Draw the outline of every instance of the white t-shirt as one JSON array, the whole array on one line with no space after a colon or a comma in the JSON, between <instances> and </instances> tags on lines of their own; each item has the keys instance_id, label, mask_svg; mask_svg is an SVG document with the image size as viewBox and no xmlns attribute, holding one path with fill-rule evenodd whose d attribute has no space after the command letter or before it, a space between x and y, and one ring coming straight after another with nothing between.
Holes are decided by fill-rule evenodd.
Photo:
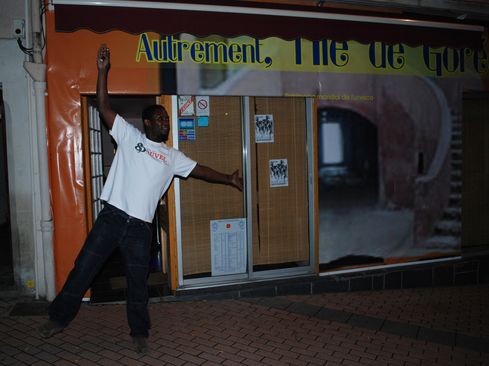
<instances>
[{"instance_id":1,"label":"white t-shirt","mask_svg":"<svg viewBox=\"0 0 489 366\"><path fill-rule=\"evenodd\" d=\"M150 140L136 128L117 115L110 133L118 145L118 147L102 192L101 199L122 210L131 216L148 222L152 222L158 202L170 185L174 175L187 177L194 168L197 163L186 156L181 152L162 143L158 143Z\"/></svg>"}]
</instances>

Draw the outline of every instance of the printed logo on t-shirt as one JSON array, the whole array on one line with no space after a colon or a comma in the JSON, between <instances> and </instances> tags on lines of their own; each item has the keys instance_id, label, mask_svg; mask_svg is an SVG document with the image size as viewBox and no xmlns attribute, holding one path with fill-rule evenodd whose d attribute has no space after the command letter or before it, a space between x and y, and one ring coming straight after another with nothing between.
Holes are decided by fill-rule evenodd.
<instances>
[{"instance_id":1,"label":"printed logo on t-shirt","mask_svg":"<svg viewBox=\"0 0 489 366\"><path fill-rule=\"evenodd\" d=\"M146 149L142 143L138 143L135 147L135 149L139 152L145 152L146 150Z\"/></svg>"},{"instance_id":2,"label":"printed logo on t-shirt","mask_svg":"<svg viewBox=\"0 0 489 366\"><path fill-rule=\"evenodd\" d=\"M150 156L150 157L163 162L166 164L167 164L167 162L166 157L162 154L158 152L148 149L140 142L135 145L135 150L139 153L145 153Z\"/></svg>"}]
</instances>

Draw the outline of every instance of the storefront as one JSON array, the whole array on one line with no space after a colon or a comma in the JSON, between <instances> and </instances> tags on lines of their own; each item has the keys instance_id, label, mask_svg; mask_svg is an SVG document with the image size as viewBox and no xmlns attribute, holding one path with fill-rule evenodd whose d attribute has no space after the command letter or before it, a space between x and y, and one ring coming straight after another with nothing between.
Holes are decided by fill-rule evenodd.
<instances>
[{"instance_id":1,"label":"storefront","mask_svg":"<svg viewBox=\"0 0 489 366\"><path fill-rule=\"evenodd\" d=\"M481 47L482 27L419 21L407 26L403 20L331 13L319 9L218 6L201 4L117 1L98 6L94 1L57 1L47 15L48 115L57 289L61 286L101 206L99 195L115 149L100 122L94 97L96 77L95 53L101 43L109 44L112 56L109 87L113 109L137 126L143 106L162 103L173 119L171 144L203 164L230 173L239 168L245 182L243 192L190 179L174 181L155 218L154 251L150 283L158 297L178 288L211 286L315 274L347 268L389 264L459 254L461 246L460 124L464 91L486 91L487 54ZM115 257L93 289L99 288L100 300L105 300L106 289L123 292L125 284Z\"/></svg>"}]
</instances>

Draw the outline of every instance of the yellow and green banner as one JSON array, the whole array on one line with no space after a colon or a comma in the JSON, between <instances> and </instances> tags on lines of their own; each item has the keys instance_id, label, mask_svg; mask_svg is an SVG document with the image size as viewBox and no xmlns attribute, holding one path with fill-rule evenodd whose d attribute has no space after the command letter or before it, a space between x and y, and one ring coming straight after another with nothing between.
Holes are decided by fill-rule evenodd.
<instances>
[{"instance_id":1,"label":"yellow and green banner","mask_svg":"<svg viewBox=\"0 0 489 366\"><path fill-rule=\"evenodd\" d=\"M436 77L485 77L488 73L488 58L486 50L475 50L468 48L454 49L446 47L434 48L427 45L412 47L402 44L389 45L379 42L364 44L353 41L338 42L325 39L316 41L301 39L290 41L277 38L270 38L261 40L244 36L231 39L226 39L218 36L203 38L188 37L181 39L171 35L158 36L152 33L141 33L135 51L135 58L138 63L149 63L211 65L231 70L248 69L266 71L350 73L397 75L416 75Z\"/></svg>"}]
</instances>

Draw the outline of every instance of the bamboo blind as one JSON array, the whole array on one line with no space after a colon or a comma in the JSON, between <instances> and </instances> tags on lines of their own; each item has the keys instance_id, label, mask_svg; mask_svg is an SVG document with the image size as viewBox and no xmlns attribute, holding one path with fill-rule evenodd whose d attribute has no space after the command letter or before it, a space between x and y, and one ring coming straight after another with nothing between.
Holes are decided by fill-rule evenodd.
<instances>
[{"instance_id":1,"label":"bamboo blind","mask_svg":"<svg viewBox=\"0 0 489 366\"><path fill-rule=\"evenodd\" d=\"M181 184L181 202L183 274L187 275L211 272L210 224L210 220L244 217L244 211L243 194L234 188L218 184L213 184L190 178ZM179 141L179 149L200 164L208 166L218 171L229 174L238 169L242 175L242 139L241 116L241 102L239 97L210 97L210 114L208 127L196 127L196 141Z\"/></svg>"}]
</instances>

